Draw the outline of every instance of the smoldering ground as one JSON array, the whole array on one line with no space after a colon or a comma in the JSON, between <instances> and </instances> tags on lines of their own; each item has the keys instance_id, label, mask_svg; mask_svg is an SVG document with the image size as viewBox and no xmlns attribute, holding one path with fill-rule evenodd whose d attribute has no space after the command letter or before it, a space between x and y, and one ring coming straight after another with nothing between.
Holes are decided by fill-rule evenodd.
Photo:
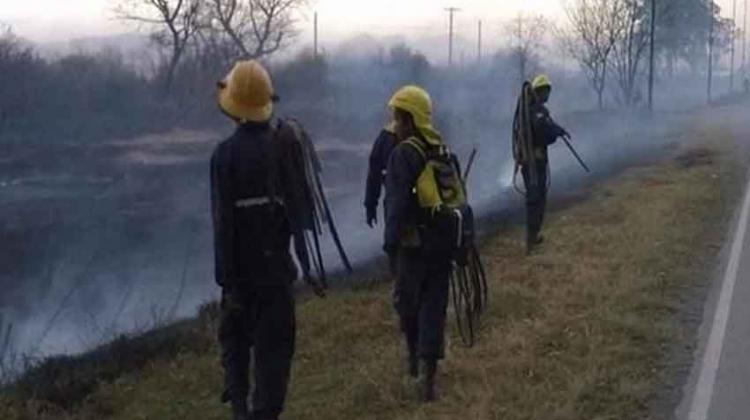
<instances>
[{"instance_id":1,"label":"smoldering ground","mask_svg":"<svg viewBox=\"0 0 750 420\"><path fill-rule=\"evenodd\" d=\"M58 353L77 353L126 333L138 332L193 314L200 304L217 298L219 292L213 281L212 238L209 208L208 161L213 146L232 129L228 125L198 133L185 131L118 141L103 138L95 144L47 141L7 147L1 161L0 239L3 243L0 302L4 323L13 325L10 346L3 356L14 364ZM521 208L523 199L512 190L513 163L510 154L510 126L518 82L507 70L510 65L502 56L475 69L450 70L425 66L415 52L405 58L379 63L373 59L346 60L331 56L312 81L282 72L277 83L282 100L278 115L297 117L308 127L323 159L325 183L346 250L358 267L381 256L382 226L371 230L364 225L363 195L369 148L388 116L385 105L392 91L403 83L421 83L430 91L436 105L436 125L464 163L473 147L479 151L469 182L470 197L480 216ZM549 67L555 86L550 108L560 124L573 134L573 143L594 172L587 176L561 143L551 150L553 193L571 191L624 166L653 158L682 140L672 135L674 127L686 127L702 118L716 118L715 112L688 109L702 105L699 83L660 86L658 111L653 116L637 111L586 111L595 102L583 78L578 74ZM331 271L340 267L331 240L326 236L326 262Z\"/></svg>"}]
</instances>

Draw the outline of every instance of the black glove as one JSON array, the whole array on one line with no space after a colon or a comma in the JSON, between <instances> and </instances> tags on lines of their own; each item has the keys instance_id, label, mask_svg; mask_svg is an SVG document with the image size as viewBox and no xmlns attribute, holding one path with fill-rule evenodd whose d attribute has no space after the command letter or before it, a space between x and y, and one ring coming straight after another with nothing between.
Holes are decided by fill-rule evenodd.
<instances>
[{"instance_id":1,"label":"black glove","mask_svg":"<svg viewBox=\"0 0 750 420\"><path fill-rule=\"evenodd\" d=\"M366 214L367 224L370 228L374 228L377 224L377 208L368 207L366 210Z\"/></svg>"}]
</instances>

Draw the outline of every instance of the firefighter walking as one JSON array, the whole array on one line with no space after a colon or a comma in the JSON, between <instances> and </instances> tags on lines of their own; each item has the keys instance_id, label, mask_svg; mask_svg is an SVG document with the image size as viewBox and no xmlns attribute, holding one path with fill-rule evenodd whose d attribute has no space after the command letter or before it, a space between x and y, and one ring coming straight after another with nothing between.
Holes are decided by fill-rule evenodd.
<instances>
[{"instance_id":1,"label":"firefighter walking","mask_svg":"<svg viewBox=\"0 0 750 420\"><path fill-rule=\"evenodd\" d=\"M442 150L444 146L441 136L432 126L432 102L427 92L417 86L407 86L397 91L389 102L393 115L398 143L390 157L386 179L386 200L385 250L396 262L397 277L394 286L394 306L399 316L401 329L405 336L408 352L408 373L418 379L418 388L421 400L430 401L436 399L435 383L438 361L444 357L444 335L452 255L440 245L448 240L430 232L430 227L426 219L429 212L421 206L416 190L418 181L425 168L428 155Z\"/></svg>"}]
</instances>

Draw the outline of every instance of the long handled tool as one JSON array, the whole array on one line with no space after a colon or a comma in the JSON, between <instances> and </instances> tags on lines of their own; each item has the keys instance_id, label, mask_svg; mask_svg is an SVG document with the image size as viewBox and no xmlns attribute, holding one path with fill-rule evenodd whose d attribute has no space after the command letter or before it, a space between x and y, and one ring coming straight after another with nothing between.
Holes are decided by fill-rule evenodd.
<instances>
[{"instance_id":1,"label":"long handled tool","mask_svg":"<svg viewBox=\"0 0 750 420\"><path fill-rule=\"evenodd\" d=\"M564 142L571 152L575 158L587 173L591 172L589 168L582 159L575 149L571 144L569 141L569 135L568 137L567 135L562 137L562 138Z\"/></svg>"},{"instance_id":2,"label":"long handled tool","mask_svg":"<svg viewBox=\"0 0 750 420\"><path fill-rule=\"evenodd\" d=\"M315 216L313 218L316 222L317 226L314 231L315 246L319 255L320 247L318 241L318 235L322 229L320 227L321 224L327 224L331 235L340 257L343 264L348 273L352 273L353 269L344 249L337 229L334 222L333 215L327 200L320 175L322 171L322 166L312 142L308 135L295 120L288 120L296 134L298 139L301 143L304 169L309 187ZM324 286L326 286L325 279L322 279ZM322 261L320 261L322 267Z\"/></svg>"},{"instance_id":3,"label":"long handled tool","mask_svg":"<svg viewBox=\"0 0 750 420\"><path fill-rule=\"evenodd\" d=\"M348 273L352 274L353 269L347 256L340 239L338 232L334 223L332 214L326 197L323 192L323 188L319 173L315 171L315 181L321 197L326 220L333 240L337 249L342 262Z\"/></svg>"},{"instance_id":4,"label":"long handled tool","mask_svg":"<svg viewBox=\"0 0 750 420\"><path fill-rule=\"evenodd\" d=\"M488 298L488 286L485 271L477 249L473 242L464 245L463 256L454 261L450 278L450 289L453 300L454 312L459 335L463 343L468 347L472 347L475 343L479 320L481 314L487 306ZM463 175L463 180L466 184L478 151L476 146L472 151ZM463 224L459 222L458 230L463 230Z\"/></svg>"},{"instance_id":5,"label":"long handled tool","mask_svg":"<svg viewBox=\"0 0 750 420\"><path fill-rule=\"evenodd\" d=\"M476 157L478 151L478 147L475 146L472 150L471 155L470 153L469 159L462 178L464 181L468 180L472 167Z\"/></svg>"}]
</instances>

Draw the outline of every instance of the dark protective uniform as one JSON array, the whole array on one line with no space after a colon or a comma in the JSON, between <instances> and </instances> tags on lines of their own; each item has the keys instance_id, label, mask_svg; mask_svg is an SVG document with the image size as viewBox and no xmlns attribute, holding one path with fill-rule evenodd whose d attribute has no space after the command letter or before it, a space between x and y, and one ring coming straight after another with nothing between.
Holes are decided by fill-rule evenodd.
<instances>
[{"instance_id":1,"label":"dark protective uniform","mask_svg":"<svg viewBox=\"0 0 750 420\"><path fill-rule=\"evenodd\" d=\"M211 196L214 227L216 281L223 289L221 307L221 323L218 336L222 349L222 363L225 370L225 389L222 400L245 405L249 389L248 374L251 348L255 367L255 387L252 400L254 419L275 419L281 413L286 393L295 341L295 320L292 284L297 275L297 270L289 250L290 239L295 226L287 208L297 200L299 186L303 182L289 157L295 142L287 136L277 135L268 123L247 123L239 126L231 137L217 146L211 159Z\"/></svg>"},{"instance_id":2,"label":"dark protective uniform","mask_svg":"<svg viewBox=\"0 0 750 420\"><path fill-rule=\"evenodd\" d=\"M529 163L524 164L521 169L526 190L527 238L532 239L537 238L542 226L545 212L548 187L548 146L556 142L557 138L565 135L566 131L551 118L548 110L543 103L533 102L530 111L531 116L537 180L536 184L532 183Z\"/></svg>"},{"instance_id":3,"label":"dark protective uniform","mask_svg":"<svg viewBox=\"0 0 750 420\"><path fill-rule=\"evenodd\" d=\"M396 145L395 134L387 129L383 129L376 140L371 151L369 159L369 166L367 179L364 205L366 209L368 222L375 219L377 214L377 209L381 194L382 186L385 181L385 177L387 173L387 165L391 154Z\"/></svg>"},{"instance_id":4,"label":"dark protective uniform","mask_svg":"<svg viewBox=\"0 0 750 420\"><path fill-rule=\"evenodd\" d=\"M423 224L424 213L420 208L413 190L425 164L423 157L413 146L402 142L394 150L389 161L386 179L386 194L385 205L386 211L385 248L388 253L397 255L397 275L394 287L394 306L400 317L401 328L406 337L410 356L433 362L444 357L444 331L448 299L451 258L433 250L429 243L423 241L419 232L426 228Z\"/></svg>"}]
</instances>

